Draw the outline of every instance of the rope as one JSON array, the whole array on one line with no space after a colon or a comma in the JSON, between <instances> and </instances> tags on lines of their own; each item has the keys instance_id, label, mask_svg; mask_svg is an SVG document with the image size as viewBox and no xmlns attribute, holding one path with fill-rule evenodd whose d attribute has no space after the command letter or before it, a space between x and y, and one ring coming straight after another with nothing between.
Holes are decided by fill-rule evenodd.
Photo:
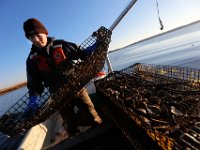
<instances>
[{"instance_id":1,"label":"rope","mask_svg":"<svg viewBox=\"0 0 200 150\"><path fill-rule=\"evenodd\" d=\"M158 0L156 0L157 11L159 23L160 23L160 30L163 30L164 28L162 21L160 17L159 8L158 4Z\"/></svg>"}]
</instances>

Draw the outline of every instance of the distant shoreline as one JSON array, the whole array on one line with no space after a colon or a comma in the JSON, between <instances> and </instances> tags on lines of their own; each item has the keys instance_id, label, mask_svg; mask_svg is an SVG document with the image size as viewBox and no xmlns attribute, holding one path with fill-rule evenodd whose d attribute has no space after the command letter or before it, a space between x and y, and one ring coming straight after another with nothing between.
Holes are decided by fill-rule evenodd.
<instances>
[{"instance_id":1,"label":"distant shoreline","mask_svg":"<svg viewBox=\"0 0 200 150\"><path fill-rule=\"evenodd\" d=\"M24 83L20 83L9 87L4 89L0 90L0 96L12 91L20 88L27 85L27 82L22 82Z\"/></svg>"}]
</instances>

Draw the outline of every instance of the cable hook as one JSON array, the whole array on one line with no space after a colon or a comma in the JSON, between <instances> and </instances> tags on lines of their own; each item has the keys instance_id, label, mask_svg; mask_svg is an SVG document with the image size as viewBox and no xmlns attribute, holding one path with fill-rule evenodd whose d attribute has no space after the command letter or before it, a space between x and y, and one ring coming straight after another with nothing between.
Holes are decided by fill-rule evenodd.
<instances>
[{"instance_id":1,"label":"cable hook","mask_svg":"<svg viewBox=\"0 0 200 150\"><path fill-rule=\"evenodd\" d=\"M160 23L160 30L163 30L164 28L164 26L160 17L159 11L158 0L156 0L157 11L159 23Z\"/></svg>"}]
</instances>

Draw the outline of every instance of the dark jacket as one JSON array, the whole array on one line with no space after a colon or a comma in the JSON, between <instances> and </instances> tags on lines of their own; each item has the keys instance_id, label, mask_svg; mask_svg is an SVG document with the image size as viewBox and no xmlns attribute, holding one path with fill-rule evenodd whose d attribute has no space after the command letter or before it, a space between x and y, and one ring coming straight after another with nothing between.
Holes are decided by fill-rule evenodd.
<instances>
[{"instance_id":1,"label":"dark jacket","mask_svg":"<svg viewBox=\"0 0 200 150\"><path fill-rule=\"evenodd\" d=\"M63 62L65 62L70 69L75 64L74 60L78 60L79 59L83 60L87 57L84 51L79 49L79 47L74 43L69 42L62 40L55 40L52 38L48 37L48 41L47 45L43 48L38 48L33 45L32 46L31 51L26 61L27 81L27 86L29 90L29 94L30 96L35 95L40 95L43 91L45 86L46 87L54 88L57 86L62 82L62 74L60 71L58 66Z\"/></svg>"}]
</instances>

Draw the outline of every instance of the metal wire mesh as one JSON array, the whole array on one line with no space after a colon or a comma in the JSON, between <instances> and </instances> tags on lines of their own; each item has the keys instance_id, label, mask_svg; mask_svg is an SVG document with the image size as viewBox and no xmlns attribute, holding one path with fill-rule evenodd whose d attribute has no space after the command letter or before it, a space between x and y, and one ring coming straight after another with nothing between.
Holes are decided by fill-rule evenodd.
<instances>
[{"instance_id":1,"label":"metal wire mesh","mask_svg":"<svg viewBox=\"0 0 200 150\"><path fill-rule=\"evenodd\" d=\"M29 97L28 93L15 103L0 119L0 131L10 135L14 135L21 132L25 132L33 126L42 122L49 118L52 114L66 105L69 105L71 101L77 93L79 91L93 78L94 78L99 71L103 68L105 61L109 44L111 40L111 31L104 27L100 27L97 31L93 33L90 37L83 42L80 46L81 49L84 50L90 46L92 46L96 41L98 44L95 49L97 49L93 53L88 56L85 61L78 60L73 68L66 68L66 64L61 64L59 69L62 74L62 79L58 75L54 82L56 82L61 86L53 88L56 89L50 93L48 89L45 90L41 97L39 107L34 113L27 117L23 117L24 111L29 107L28 102L29 104Z\"/></svg>"},{"instance_id":2,"label":"metal wire mesh","mask_svg":"<svg viewBox=\"0 0 200 150\"><path fill-rule=\"evenodd\" d=\"M118 72L114 72L110 74L105 78L97 81L95 83L98 95L103 95L106 99L105 103L112 102L107 106L109 110L111 105L115 105L118 109L132 120L146 132L146 136L150 137L154 141L163 149L199 149L200 145L200 91L199 80L200 70L196 69L170 66L143 64L135 64ZM120 118L118 118L118 122L120 122ZM130 127L131 129L131 122Z\"/></svg>"},{"instance_id":3,"label":"metal wire mesh","mask_svg":"<svg viewBox=\"0 0 200 150\"><path fill-rule=\"evenodd\" d=\"M133 72L133 68L135 73L136 70L137 72L138 73L156 78L156 77L165 79L167 80L157 80L157 82L161 83L165 84L163 83L178 82L176 83L181 82L181 84L187 83L187 86L191 85L191 87L199 87L200 79L200 71L199 69L183 67L175 66L156 65L150 64L142 64L138 63L123 70L121 71L128 73L129 73ZM155 78L154 81L155 83ZM193 89L194 90L197 88Z\"/></svg>"}]
</instances>

